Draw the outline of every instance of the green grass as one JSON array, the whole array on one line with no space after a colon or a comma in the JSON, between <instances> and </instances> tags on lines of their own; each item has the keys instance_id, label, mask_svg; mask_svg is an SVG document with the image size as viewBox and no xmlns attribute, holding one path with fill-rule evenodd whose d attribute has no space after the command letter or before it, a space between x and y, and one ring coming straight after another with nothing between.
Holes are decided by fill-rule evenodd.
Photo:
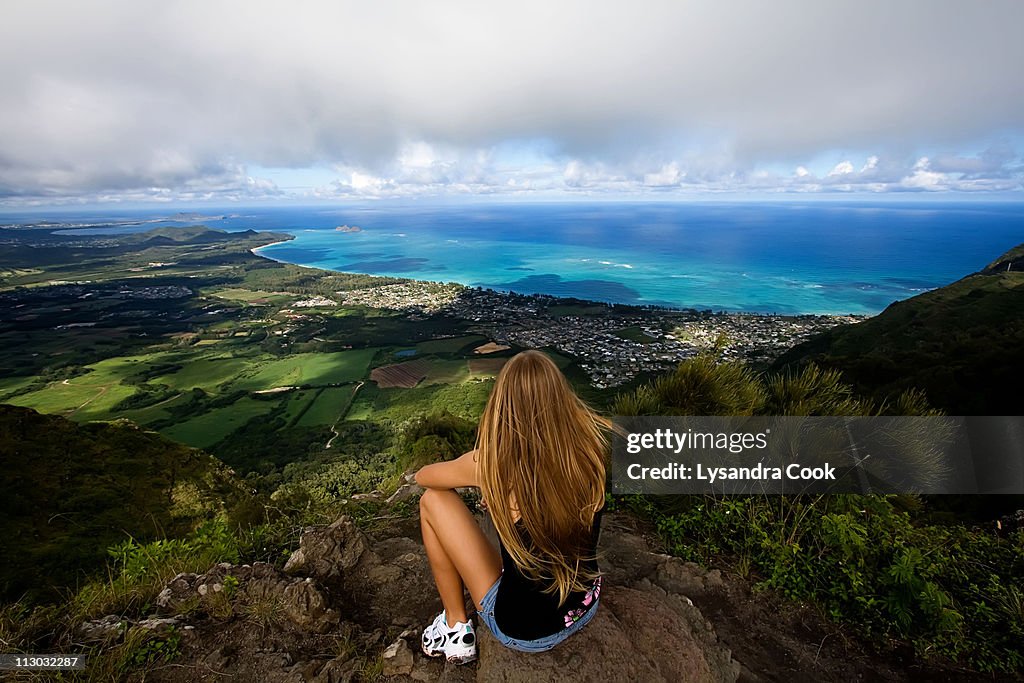
<instances>
[{"instance_id":1,"label":"green grass","mask_svg":"<svg viewBox=\"0 0 1024 683\"><path fill-rule=\"evenodd\" d=\"M479 418L493 384L493 380L473 380L458 384L446 384L422 385L409 389L397 388L381 389L370 383L365 384L346 416L346 420L367 420L401 422L421 415L447 411L453 414L472 419Z\"/></svg>"},{"instance_id":2,"label":"green grass","mask_svg":"<svg viewBox=\"0 0 1024 683\"><path fill-rule=\"evenodd\" d=\"M247 397L243 397L231 405L213 410L197 417L162 430L163 434L169 438L197 448L207 448L215 444L253 418L268 413L279 404L279 401L259 400Z\"/></svg>"},{"instance_id":3,"label":"green grass","mask_svg":"<svg viewBox=\"0 0 1024 683\"><path fill-rule=\"evenodd\" d=\"M226 299L242 301L248 303L255 301L264 300L275 305L279 305L295 299L295 295L277 292L270 292L239 288L228 288L224 289L218 289L209 292L214 296Z\"/></svg>"},{"instance_id":4,"label":"green grass","mask_svg":"<svg viewBox=\"0 0 1024 683\"><path fill-rule=\"evenodd\" d=\"M53 382L45 388L10 399L9 404L33 408L43 413L60 414L76 420L106 419L112 416L111 409L122 400L135 393L136 389L128 385L121 384L121 380L128 375L143 369L157 360L163 354L144 354L144 355L113 358L86 366L91 372L66 380Z\"/></svg>"},{"instance_id":5,"label":"green grass","mask_svg":"<svg viewBox=\"0 0 1024 683\"><path fill-rule=\"evenodd\" d=\"M377 415L372 399L362 398L353 402L346 414L346 421L363 421L375 419ZM361 393L369 387L376 391L375 385L368 385L361 388Z\"/></svg>"},{"instance_id":6,"label":"green grass","mask_svg":"<svg viewBox=\"0 0 1024 683\"><path fill-rule=\"evenodd\" d=\"M134 388L116 384L106 385L88 382L83 378L74 378L66 383L56 382L41 390L13 398L8 403L19 406L29 407L44 413L59 414L77 420L102 419L109 416L111 408L125 398L135 393Z\"/></svg>"},{"instance_id":7,"label":"green grass","mask_svg":"<svg viewBox=\"0 0 1024 683\"><path fill-rule=\"evenodd\" d=\"M28 386L36 380L36 376L28 376L26 377L17 377L0 379L0 398L7 394L12 393Z\"/></svg>"},{"instance_id":8,"label":"green grass","mask_svg":"<svg viewBox=\"0 0 1024 683\"><path fill-rule=\"evenodd\" d=\"M431 359L429 363L426 376L422 383L423 385L438 384L455 384L460 383L469 378L470 374L468 368L467 361L463 360L447 360Z\"/></svg>"},{"instance_id":9,"label":"green grass","mask_svg":"<svg viewBox=\"0 0 1024 683\"><path fill-rule=\"evenodd\" d=\"M187 394L178 394L177 396L156 404L142 408L118 411L117 417L122 417L130 420L140 425L145 425L162 420L170 419L171 415L169 409L182 403L187 398Z\"/></svg>"},{"instance_id":10,"label":"green grass","mask_svg":"<svg viewBox=\"0 0 1024 683\"><path fill-rule=\"evenodd\" d=\"M438 339L421 342L416 345L420 355L434 353L457 353L465 347L471 344L477 344L486 341L485 337L478 335L463 336L444 339Z\"/></svg>"},{"instance_id":11,"label":"green grass","mask_svg":"<svg viewBox=\"0 0 1024 683\"><path fill-rule=\"evenodd\" d=\"M638 326L631 326L626 328L614 331L613 334L623 339L636 342L643 344L647 344L656 341L656 339L648 335Z\"/></svg>"},{"instance_id":12,"label":"green grass","mask_svg":"<svg viewBox=\"0 0 1024 683\"><path fill-rule=\"evenodd\" d=\"M313 403L297 423L297 427L309 427L334 424L345 412L351 403L354 386L346 386L342 387L328 387L323 389L315 399Z\"/></svg>"},{"instance_id":13,"label":"green grass","mask_svg":"<svg viewBox=\"0 0 1024 683\"><path fill-rule=\"evenodd\" d=\"M295 422L299 419L316 398L321 389L310 389L308 390L292 391L287 396L285 407L284 418L289 426L293 426Z\"/></svg>"},{"instance_id":14,"label":"green grass","mask_svg":"<svg viewBox=\"0 0 1024 683\"><path fill-rule=\"evenodd\" d=\"M251 359L227 356L214 356L182 360L180 363L183 367L175 372L152 379L149 383L156 384L164 384L173 389L186 391L198 387L206 391L211 392L219 385L235 378L240 374L252 363Z\"/></svg>"},{"instance_id":15,"label":"green grass","mask_svg":"<svg viewBox=\"0 0 1024 683\"><path fill-rule=\"evenodd\" d=\"M376 352L373 348L329 353L309 353L297 354L263 364L255 373L240 379L234 384L235 388L254 390L268 389L284 386L316 385L335 384L356 381L364 377L370 362Z\"/></svg>"}]
</instances>

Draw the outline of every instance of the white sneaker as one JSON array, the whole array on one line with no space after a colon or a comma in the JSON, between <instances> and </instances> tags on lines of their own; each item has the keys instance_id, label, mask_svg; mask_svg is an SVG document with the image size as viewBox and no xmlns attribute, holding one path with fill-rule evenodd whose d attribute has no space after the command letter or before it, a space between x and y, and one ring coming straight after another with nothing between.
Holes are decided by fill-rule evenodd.
<instances>
[{"instance_id":1,"label":"white sneaker","mask_svg":"<svg viewBox=\"0 0 1024 683\"><path fill-rule=\"evenodd\" d=\"M442 611L423 631L421 638L422 651L429 657L438 657L444 655L448 661L457 664L464 664L477 660L477 648L475 632L471 622L458 622L452 627L448 627L445 611Z\"/></svg>"}]
</instances>

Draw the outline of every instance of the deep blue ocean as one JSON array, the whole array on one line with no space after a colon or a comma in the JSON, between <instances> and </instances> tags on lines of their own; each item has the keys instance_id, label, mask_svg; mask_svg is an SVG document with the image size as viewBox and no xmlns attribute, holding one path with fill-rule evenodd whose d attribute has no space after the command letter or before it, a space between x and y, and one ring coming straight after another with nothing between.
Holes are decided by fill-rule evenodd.
<instances>
[{"instance_id":1,"label":"deep blue ocean","mask_svg":"<svg viewBox=\"0 0 1024 683\"><path fill-rule=\"evenodd\" d=\"M445 281L530 293L543 293L612 302L769 313L878 313L891 303L950 282L978 270L1024 239L1024 203L951 203L781 202L759 203L572 203L424 205L414 204L378 204L343 207L198 208L203 217L173 217L174 210L0 214L0 223L34 222L47 219L72 225L91 224L87 232L129 232L164 225L204 224L232 231L250 229L289 232L297 239L260 249L262 256L324 269ZM102 223L145 219L146 224L112 227ZM359 226L358 233L335 230L342 225Z\"/></svg>"}]
</instances>

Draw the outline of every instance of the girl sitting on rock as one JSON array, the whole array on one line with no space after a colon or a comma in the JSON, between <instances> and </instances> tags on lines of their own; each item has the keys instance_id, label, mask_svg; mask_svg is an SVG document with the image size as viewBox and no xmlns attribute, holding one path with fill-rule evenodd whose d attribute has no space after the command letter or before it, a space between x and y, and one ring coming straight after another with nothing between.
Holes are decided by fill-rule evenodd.
<instances>
[{"instance_id":1,"label":"girl sitting on rock","mask_svg":"<svg viewBox=\"0 0 1024 683\"><path fill-rule=\"evenodd\" d=\"M419 470L415 480L426 489L420 502L422 536L444 610L422 632L422 649L426 655L464 664L476 659L476 637L464 603L464 587L469 591L480 618L502 645L526 652L547 651L584 627L596 613L601 587L596 548L605 493L606 431L611 425L577 397L556 365L543 353L531 350L516 355L502 368L481 418L475 449L454 460L428 465ZM499 548L493 547L454 488L479 487L498 534Z\"/></svg>"}]
</instances>

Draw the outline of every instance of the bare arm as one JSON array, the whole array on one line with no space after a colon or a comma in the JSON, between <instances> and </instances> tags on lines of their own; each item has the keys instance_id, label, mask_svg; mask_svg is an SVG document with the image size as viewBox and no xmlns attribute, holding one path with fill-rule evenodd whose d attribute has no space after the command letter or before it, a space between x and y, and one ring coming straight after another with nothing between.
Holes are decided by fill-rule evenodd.
<instances>
[{"instance_id":1,"label":"bare arm","mask_svg":"<svg viewBox=\"0 0 1024 683\"><path fill-rule=\"evenodd\" d=\"M425 488L440 489L453 489L459 487L479 486L476 473L476 451L472 450L453 460L426 465L419 470L415 476L416 483Z\"/></svg>"}]
</instances>

